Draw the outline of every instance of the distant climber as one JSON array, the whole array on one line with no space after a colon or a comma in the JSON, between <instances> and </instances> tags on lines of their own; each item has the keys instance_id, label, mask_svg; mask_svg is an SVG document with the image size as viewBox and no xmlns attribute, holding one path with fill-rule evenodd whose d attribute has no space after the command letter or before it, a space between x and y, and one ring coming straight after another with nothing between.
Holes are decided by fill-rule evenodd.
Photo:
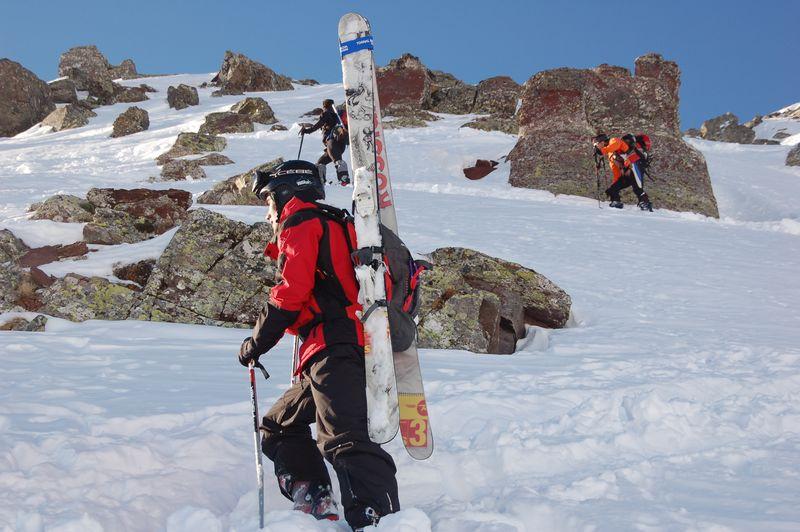
<instances>
[{"instance_id":1,"label":"distant climber","mask_svg":"<svg viewBox=\"0 0 800 532\"><path fill-rule=\"evenodd\" d=\"M630 186L638 199L638 205L640 209L652 212L652 204L644 188L645 171L643 166L647 159L644 143L649 144L649 138L645 135L626 135L622 138L614 137L610 138L605 134L601 133L592 138L596 156L606 156L613 175L612 185L604 192L610 199L609 207L623 208L620 195L620 191Z\"/></svg>"},{"instance_id":2,"label":"distant climber","mask_svg":"<svg viewBox=\"0 0 800 532\"><path fill-rule=\"evenodd\" d=\"M309 134L321 128L325 152L316 162L321 178L325 180L327 164L333 162L337 172L337 179L342 186L350 185L350 179L346 162L341 158L349 141L346 120L337 112L332 99L325 99L322 104L323 111L318 120L314 125L302 127L300 131L301 135Z\"/></svg>"}]
</instances>

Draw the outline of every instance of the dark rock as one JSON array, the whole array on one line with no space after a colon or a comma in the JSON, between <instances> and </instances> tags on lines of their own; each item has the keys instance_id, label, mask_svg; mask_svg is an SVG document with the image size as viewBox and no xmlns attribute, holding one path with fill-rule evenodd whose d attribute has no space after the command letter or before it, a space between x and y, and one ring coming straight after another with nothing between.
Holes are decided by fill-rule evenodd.
<instances>
[{"instance_id":1,"label":"dark rock","mask_svg":"<svg viewBox=\"0 0 800 532\"><path fill-rule=\"evenodd\" d=\"M145 92L150 93L154 93L158 92L157 89L153 88L153 87L143 83L139 85L139 88L143 89Z\"/></svg>"},{"instance_id":2,"label":"dark rock","mask_svg":"<svg viewBox=\"0 0 800 532\"><path fill-rule=\"evenodd\" d=\"M238 114L244 115L254 122L267 125L275 124L277 121L274 112L269 105L263 98L257 97L249 97L231 106L231 111Z\"/></svg>"},{"instance_id":3,"label":"dark rock","mask_svg":"<svg viewBox=\"0 0 800 532\"><path fill-rule=\"evenodd\" d=\"M219 166L223 165L234 164L234 161L224 155L217 153L212 153L195 160L201 166Z\"/></svg>"},{"instance_id":4,"label":"dark rock","mask_svg":"<svg viewBox=\"0 0 800 532\"><path fill-rule=\"evenodd\" d=\"M299 80L294 80L295 83L306 86L314 86L319 85L319 82L313 79L303 79Z\"/></svg>"},{"instance_id":5,"label":"dark rock","mask_svg":"<svg viewBox=\"0 0 800 532\"><path fill-rule=\"evenodd\" d=\"M791 166L800 166L800 144L797 144L788 152L786 160L786 165Z\"/></svg>"},{"instance_id":6,"label":"dark rock","mask_svg":"<svg viewBox=\"0 0 800 532\"><path fill-rule=\"evenodd\" d=\"M217 325L232 325L245 326L253 323L268 297L268 289L275 284L275 263L263 257L263 248L273 235L269 224L261 223L250 226L240 222L232 221L219 214L201 208L192 211L188 220L183 224L159 259L142 293L143 301L132 315L136 319Z\"/></svg>"},{"instance_id":7,"label":"dark rock","mask_svg":"<svg viewBox=\"0 0 800 532\"><path fill-rule=\"evenodd\" d=\"M484 131L497 131L513 135L517 135L519 132L519 124L516 117L505 118L496 116L490 116L486 117L480 117L461 126Z\"/></svg>"},{"instance_id":8,"label":"dark rock","mask_svg":"<svg viewBox=\"0 0 800 532\"><path fill-rule=\"evenodd\" d=\"M426 103L425 108L437 112L453 114L466 114L472 112L473 107L476 100L477 90L475 86L463 82L450 74L439 71L431 71L432 82L430 86L430 101Z\"/></svg>"},{"instance_id":9,"label":"dark rock","mask_svg":"<svg viewBox=\"0 0 800 532\"><path fill-rule=\"evenodd\" d=\"M91 221L93 217L94 207L87 201L76 196L68 195L55 195L42 202L31 205L29 210L34 212L30 219L37 220L47 219L58 222L73 223L81 223Z\"/></svg>"},{"instance_id":10,"label":"dark rock","mask_svg":"<svg viewBox=\"0 0 800 532\"><path fill-rule=\"evenodd\" d=\"M244 173L236 175L214 185L213 189L204 193L198 198L197 203L204 204L243 205L264 205L263 201L259 200L251 191L252 181L257 170L266 171L272 170L283 162L283 158L279 158L256 167Z\"/></svg>"},{"instance_id":11,"label":"dark rock","mask_svg":"<svg viewBox=\"0 0 800 532\"><path fill-rule=\"evenodd\" d=\"M200 127L198 131L201 134L207 134L246 133L253 132L254 128L253 123L249 117L241 114L230 112L215 112L205 116L205 121Z\"/></svg>"},{"instance_id":12,"label":"dark rock","mask_svg":"<svg viewBox=\"0 0 800 532\"><path fill-rule=\"evenodd\" d=\"M54 103L77 103L78 99L75 85L73 81L68 78L62 78L48 83L49 87L50 87L52 99Z\"/></svg>"},{"instance_id":13,"label":"dark rock","mask_svg":"<svg viewBox=\"0 0 800 532\"><path fill-rule=\"evenodd\" d=\"M0 137L6 137L13 136L28 129L42 120L56 108L48 85L20 64L5 58L0 60Z\"/></svg>"},{"instance_id":14,"label":"dark rock","mask_svg":"<svg viewBox=\"0 0 800 532\"><path fill-rule=\"evenodd\" d=\"M38 315L31 321L21 317L16 317L4 322L5 323L0 324L0 331L14 331L37 332L45 331L45 327L47 320L46 316Z\"/></svg>"},{"instance_id":15,"label":"dark rock","mask_svg":"<svg viewBox=\"0 0 800 532\"><path fill-rule=\"evenodd\" d=\"M755 137L755 132L751 129L745 126L739 124L739 118L731 113L727 113L703 122L700 129L701 137L706 140L736 143L743 144L751 144Z\"/></svg>"},{"instance_id":16,"label":"dark rock","mask_svg":"<svg viewBox=\"0 0 800 532\"><path fill-rule=\"evenodd\" d=\"M658 206L681 211L692 211L715 217L719 215L706 165L702 154L681 140L678 113L680 74L677 64L665 60L656 54L650 54L636 59L636 73L634 77L624 68L605 65L589 70L562 68L538 73L525 83L522 95L522 105L519 111L520 138L508 158L511 163L509 183L514 186L547 190L554 193L596 197L595 171L590 138L599 132L618 135L630 132L647 132L653 141L652 179L647 186L648 193ZM630 194L622 198L630 202L634 196Z\"/></svg>"},{"instance_id":17,"label":"dark rock","mask_svg":"<svg viewBox=\"0 0 800 532\"><path fill-rule=\"evenodd\" d=\"M288 128L285 126L280 124L276 124L272 126L271 125L270 131L288 131Z\"/></svg>"},{"instance_id":18,"label":"dark rock","mask_svg":"<svg viewBox=\"0 0 800 532\"><path fill-rule=\"evenodd\" d=\"M198 160L176 159L167 162L163 165L161 173L161 181L167 181L184 180L190 177L193 179L203 179L207 177L205 172L201 167Z\"/></svg>"},{"instance_id":19,"label":"dark rock","mask_svg":"<svg viewBox=\"0 0 800 532\"><path fill-rule=\"evenodd\" d=\"M189 155L201 154L207 152L223 151L227 145L226 138L209 134L183 132L179 134L172 148L159 156L156 160L157 164L162 165L172 159Z\"/></svg>"},{"instance_id":20,"label":"dark rock","mask_svg":"<svg viewBox=\"0 0 800 532\"><path fill-rule=\"evenodd\" d=\"M141 87L129 87L118 85L115 88L114 103L135 103L148 100L147 91Z\"/></svg>"},{"instance_id":21,"label":"dark rock","mask_svg":"<svg viewBox=\"0 0 800 532\"><path fill-rule=\"evenodd\" d=\"M70 273L39 293L42 303L40 311L50 315L78 322L90 319L115 320L123 320L128 319L133 308L140 301L138 293L123 285L113 283L104 278L96 277L89 278L74 273Z\"/></svg>"},{"instance_id":22,"label":"dark rock","mask_svg":"<svg viewBox=\"0 0 800 532\"><path fill-rule=\"evenodd\" d=\"M755 139L752 143L752 144L757 145L780 145L780 142L776 140L766 139Z\"/></svg>"},{"instance_id":23,"label":"dark rock","mask_svg":"<svg viewBox=\"0 0 800 532\"><path fill-rule=\"evenodd\" d=\"M384 107L382 110L382 115L387 116L405 118L412 118L425 121L435 121L440 119L439 117L425 110L420 109L410 105L394 103Z\"/></svg>"},{"instance_id":24,"label":"dark rock","mask_svg":"<svg viewBox=\"0 0 800 532\"><path fill-rule=\"evenodd\" d=\"M526 324L554 328L564 327L569 319L571 299L565 292L545 277L530 269L468 249L460 248L441 248L431 254L435 269L423 273L421 281L421 298L418 346L425 348L464 349L481 353L513 353L517 341L525 336Z\"/></svg>"},{"instance_id":25,"label":"dark rock","mask_svg":"<svg viewBox=\"0 0 800 532\"><path fill-rule=\"evenodd\" d=\"M244 95L244 91L235 90L231 89L231 90L218 89L211 93L211 97L218 97L234 95Z\"/></svg>"},{"instance_id":26,"label":"dark rock","mask_svg":"<svg viewBox=\"0 0 800 532\"><path fill-rule=\"evenodd\" d=\"M315 108L310 111L305 113L306 114L301 115L301 117L318 117L322 114L323 110L322 108Z\"/></svg>"},{"instance_id":27,"label":"dark rock","mask_svg":"<svg viewBox=\"0 0 800 532\"><path fill-rule=\"evenodd\" d=\"M33 281L37 286L42 287L48 287L52 285L57 279L54 277L47 274L39 268L34 266L29 269L30 276Z\"/></svg>"},{"instance_id":28,"label":"dark rock","mask_svg":"<svg viewBox=\"0 0 800 532\"><path fill-rule=\"evenodd\" d=\"M133 282L142 287L146 285L155 265L156 261L152 259L147 259L131 264L115 264L112 270L114 275L119 279Z\"/></svg>"},{"instance_id":29,"label":"dark rock","mask_svg":"<svg viewBox=\"0 0 800 532\"><path fill-rule=\"evenodd\" d=\"M168 90L167 100L170 107L179 110L186 108L190 106L194 106L199 104L199 96L196 88L185 84L181 84L176 87L170 86Z\"/></svg>"},{"instance_id":30,"label":"dark rock","mask_svg":"<svg viewBox=\"0 0 800 532\"><path fill-rule=\"evenodd\" d=\"M510 118L515 115L521 90L521 86L508 76L498 76L483 80L478 84L474 104L471 109L472 113L489 114L497 117Z\"/></svg>"},{"instance_id":31,"label":"dark rock","mask_svg":"<svg viewBox=\"0 0 800 532\"><path fill-rule=\"evenodd\" d=\"M58 108L47 116L42 122L42 126L49 126L53 128L53 131L58 131L76 128L84 126L88 124L89 118L98 116L93 111L76 104L68 104L65 106Z\"/></svg>"},{"instance_id":32,"label":"dark rock","mask_svg":"<svg viewBox=\"0 0 800 532\"><path fill-rule=\"evenodd\" d=\"M93 221L85 226L83 232L85 242L101 244L113 244L138 242L163 233L181 223L188 216L187 212L192 203L191 193L175 189L161 190L139 189L102 189L92 188L87 194L87 200L95 206Z\"/></svg>"},{"instance_id":33,"label":"dark rock","mask_svg":"<svg viewBox=\"0 0 800 532\"><path fill-rule=\"evenodd\" d=\"M135 63L130 59L124 59L119 65L110 67L108 72L112 79L134 79L142 76L137 73Z\"/></svg>"},{"instance_id":34,"label":"dark rock","mask_svg":"<svg viewBox=\"0 0 800 532\"><path fill-rule=\"evenodd\" d=\"M32 278L29 272L14 263L9 263L0 269L0 312L16 310L27 310L34 311L42 304L36 295L36 291L39 287Z\"/></svg>"},{"instance_id":35,"label":"dark rock","mask_svg":"<svg viewBox=\"0 0 800 532\"><path fill-rule=\"evenodd\" d=\"M749 128L752 129L759 125L763 122L763 116L761 115L756 115L754 118L747 122L743 124L744 126Z\"/></svg>"},{"instance_id":36,"label":"dark rock","mask_svg":"<svg viewBox=\"0 0 800 532\"><path fill-rule=\"evenodd\" d=\"M791 136L793 136L791 134L783 130L780 130L773 135L772 139L782 140Z\"/></svg>"},{"instance_id":37,"label":"dark rock","mask_svg":"<svg viewBox=\"0 0 800 532\"><path fill-rule=\"evenodd\" d=\"M58 75L62 77L67 76L74 80L78 90L90 90L86 83L90 79L111 81L113 79L109 73L111 66L105 56L100 52L96 46L95 45L85 46L74 47L63 53L60 58L58 70Z\"/></svg>"},{"instance_id":38,"label":"dark rock","mask_svg":"<svg viewBox=\"0 0 800 532\"><path fill-rule=\"evenodd\" d=\"M277 91L282 90L293 90L290 78L278 74L267 67L240 54L227 51L219 71L216 76L212 79L212 83L218 85L222 94L240 94L244 92Z\"/></svg>"},{"instance_id":39,"label":"dark rock","mask_svg":"<svg viewBox=\"0 0 800 532\"><path fill-rule=\"evenodd\" d=\"M471 180L477 180L481 179L496 169L499 164L497 161L480 159L472 166L463 168L463 172L466 177Z\"/></svg>"},{"instance_id":40,"label":"dark rock","mask_svg":"<svg viewBox=\"0 0 800 532\"><path fill-rule=\"evenodd\" d=\"M115 138L125 136L143 131L149 129L149 116L146 110L134 106L129 108L124 112L118 116L113 125L113 130L111 137Z\"/></svg>"},{"instance_id":41,"label":"dark rock","mask_svg":"<svg viewBox=\"0 0 800 532\"><path fill-rule=\"evenodd\" d=\"M11 263L17 262L29 249L29 248L22 240L18 238L8 229L0 229L0 264Z\"/></svg>"},{"instance_id":42,"label":"dark rock","mask_svg":"<svg viewBox=\"0 0 800 532\"><path fill-rule=\"evenodd\" d=\"M82 241L67 245L59 245L45 246L31 249L23 256L18 261L21 267L36 267L66 258L82 256L87 254L89 250L85 242Z\"/></svg>"}]
</instances>

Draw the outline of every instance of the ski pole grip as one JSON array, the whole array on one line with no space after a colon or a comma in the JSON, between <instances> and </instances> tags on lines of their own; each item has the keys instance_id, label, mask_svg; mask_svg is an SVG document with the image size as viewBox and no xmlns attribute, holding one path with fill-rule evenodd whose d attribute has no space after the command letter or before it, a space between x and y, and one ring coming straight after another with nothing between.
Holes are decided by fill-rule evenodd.
<instances>
[{"instance_id":1,"label":"ski pole grip","mask_svg":"<svg viewBox=\"0 0 800 532\"><path fill-rule=\"evenodd\" d=\"M260 362L253 360L251 360L248 367L251 369L256 368L260 369L265 379L266 380L270 378L269 374L265 368Z\"/></svg>"}]
</instances>

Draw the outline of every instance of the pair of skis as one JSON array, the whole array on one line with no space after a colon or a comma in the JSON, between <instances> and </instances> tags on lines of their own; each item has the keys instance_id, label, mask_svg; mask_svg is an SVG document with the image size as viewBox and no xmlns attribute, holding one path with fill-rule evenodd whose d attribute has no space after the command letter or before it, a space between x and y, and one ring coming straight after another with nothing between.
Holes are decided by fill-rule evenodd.
<instances>
[{"instance_id":1,"label":"pair of skis","mask_svg":"<svg viewBox=\"0 0 800 532\"><path fill-rule=\"evenodd\" d=\"M415 342L404 352L392 352L384 278L386 267L383 261L381 225L397 234L398 229L380 113L371 29L367 19L353 12L341 17L338 29L349 131L352 167L354 171L353 211L359 250L367 250L366 256L372 258L355 267L360 287L359 301L362 305L366 342L365 353L367 381L368 426L371 439L378 443L386 443L395 437L399 428L405 448L414 459L427 459L433 453L433 443L417 350Z\"/></svg>"}]
</instances>

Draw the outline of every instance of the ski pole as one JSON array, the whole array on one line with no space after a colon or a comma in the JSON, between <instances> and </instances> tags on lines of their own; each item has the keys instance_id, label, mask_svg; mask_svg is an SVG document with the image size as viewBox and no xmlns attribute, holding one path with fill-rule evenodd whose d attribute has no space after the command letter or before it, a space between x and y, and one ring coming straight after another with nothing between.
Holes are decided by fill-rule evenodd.
<instances>
[{"instance_id":1,"label":"ski pole","mask_svg":"<svg viewBox=\"0 0 800 532\"><path fill-rule=\"evenodd\" d=\"M602 209L600 195L600 172L601 160L597 158L597 154L595 151L594 158L595 162L596 180L596 196L598 203L598 208Z\"/></svg>"},{"instance_id":2,"label":"ski pole","mask_svg":"<svg viewBox=\"0 0 800 532\"><path fill-rule=\"evenodd\" d=\"M265 379L269 379L269 375L264 367L256 361L252 361L248 364L251 393L252 411L253 415L255 455L256 461L256 473L258 486L259 508L259 528L263 530L264 522L264 491L263 468L260 445L258 410L256 387L255 368L258 367L263 372Z\"/></svg>"},{"instance_id":3,"label":"ski pole","mask_svg":"<svg viewBox=\"0 0 800 532\"><path fill-rule=\"evenodd\" d=\"M299 161L302 150L303 145L304 137L305 134L301 132L301 141L300 146L298 152L297 158Z\"/></svg>"},{"instance_id":4,"label":"ski pole","mask_svg":"<svg viewBox=\"0 0 800 532\"><path fill-rule=\"evenodd\" d=\"M290 376L290 385L296 384L297 380L295 375L295 371L299 362L299 336L295 335L293 346L292 364Z\"/></svg>"}]
</instances>

